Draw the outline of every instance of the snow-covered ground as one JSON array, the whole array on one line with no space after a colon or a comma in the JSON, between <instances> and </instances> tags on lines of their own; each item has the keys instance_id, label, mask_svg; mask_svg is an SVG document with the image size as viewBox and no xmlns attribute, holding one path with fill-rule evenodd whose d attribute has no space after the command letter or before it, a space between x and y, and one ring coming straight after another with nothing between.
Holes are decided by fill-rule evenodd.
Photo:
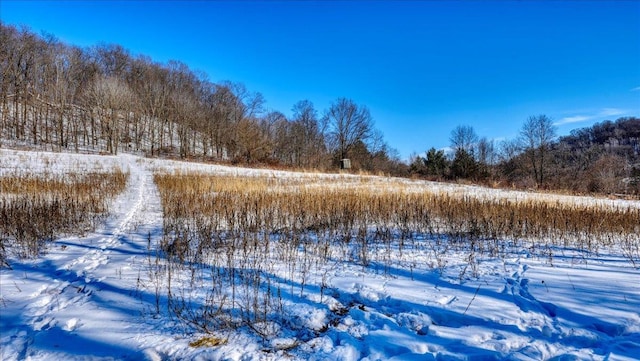
<instances>
[{"instance_id":1,"label":"snow-covered ground","mask_svg":"<svg viewBox=\"0 0 640 361\"><path fill-rule=\"evenodd\" d=\"M319 331L299 341L286 328L266 340L245 329L220 331L216 336L227 341L220 346L194 347L188 344L203 338L164 311L155 314L156 300L150 266L149 250L162 235L162 209L152 173L157 170L286 177L319 177L312 174L279 172L146 159L130 155L106 156L27 152L0 149L0 175L106 169L117 166L131 174L127 188L114 202L109 219L99 229L85 237L66 237L51 244L45 256L32 260L11 259L12 269L0 269L0 360L260 360L283 359L336 360L488 360L497 359L532 360L640 360L640 269L635 268L615 247L601 249L595 254L570 249L558 250L552 259L537 256L524 249L502 258L482 259L476 277L460 277L465 254L446 254L447 264L440 267L420 267L426 254L415 254L415 269L392 268L383 272L377 267L343 263L330 267L323 277L328 288L321 297L319 284L312 279L303 294L290 295L286 302L299 323ZM523 192L513 192L404 180L411 187L494 198L554 197ZM563 202L596 203L625 207L640 207L639 202L573 197L561 197ZM351 176L331 175L337 181L359 181ZM378 186L391 180L381 178L372 180Z\"/></svg>"}]
</instances>

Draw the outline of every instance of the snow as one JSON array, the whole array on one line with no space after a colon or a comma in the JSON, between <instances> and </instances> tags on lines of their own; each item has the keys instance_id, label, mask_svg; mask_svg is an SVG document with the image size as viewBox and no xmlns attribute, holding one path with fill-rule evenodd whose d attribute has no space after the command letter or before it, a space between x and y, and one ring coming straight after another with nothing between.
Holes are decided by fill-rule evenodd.
<instances>
[{"instance_id":1,"label":"snow","mask_svg":"<svg viewBox=\"0 0 640 361\"><path fill-rule=\"evenodd\" d=\"M0 269L0 359L5 360L323 360L538 360L640 360L640 273L616 247L598 249L598 254L564 248L551 258L537 256L525 249L502 258L481 259L476 277L461 276L466 254L454 251L446 255L446 264L428 268L429 250L412 255L415 268L392 267L384 271L373 262L369 267L353 264L339 264L328 267L323 275L311 273L306 291L287 297L285 307L291 324L286 327L271 322L256 326L272 336L263 339L245 328L213 334L223 342L216 346L193 347L189 344L207 335L188 328L164 309L156 313L155 283L150 270L148 248L162 238L162 213L159 195L152 176L157 171L287 177L312 180L322 176L339 182L363 182L358 176L283 172L140 158L132 155L104 156L20 151L0 149L0 176L11 174L63 174L69 171L96 171L118 167L131 175L126 190L114 200L109 217L100 228L83 237L65 237L50 244L46 254L34 260L10 259L12 269ZM372 187L400 181L410 189L433 189L443 192L481 197L518 199L541 198L556 202L604 205L614 207L640 207L640 202L505 191L474 187L372 177L364 183ZM303 339L291 332L291 328L309 330ZM328 286L321 294L320 283Z\"/></svg>"}]
</instances>

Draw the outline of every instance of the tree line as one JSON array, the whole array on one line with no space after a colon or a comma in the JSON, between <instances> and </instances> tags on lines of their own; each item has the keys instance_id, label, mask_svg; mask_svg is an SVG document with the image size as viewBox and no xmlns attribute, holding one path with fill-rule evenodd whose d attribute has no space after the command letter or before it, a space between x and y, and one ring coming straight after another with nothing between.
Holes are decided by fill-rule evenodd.
<instances>
[{"instance_id":1,"label":"tree line","mask_svg":"<svg viewBox=\"0 0 640 361\"><path fill-rule=\"evenodd\" d=\"M114 154L121 150L140 152L150 156L170 156L247 164L264 164L303 168L328 169L336 166L342 158L351 158L354 168L371 171L398 172L403 166L394 150L388 147L379 131L375 129L373 119L367 107L346 98L338 98L321 115L310 100L302 100L293 105L291 119L278 110L266 110L264 97L259 93L250 91L242 84L229 81L213 82L204 74L192 70L178 60L161 64L144 55L135 56L121 46L108 44L85 48L66 44L51 35L37 35L24 26L20 28L0 23L0 138L15 143L25 143L55 150L90 150Z\"/></svg>"},{"instance_id":2,"label":"tree line","mask_svg":"<svg viewBox=\"0 0 640 361\"><path fill-rule=\"evenodd\" d=\"M407 164L400 160L398 153L386 144L367 107L347 98L337 98L326 110L318 111L310 100L302 100L293 105L291 118L276 110L267 110L263 96L246 88L243 84L229 81L213 82L205 74L194 71L179 61L159 63L144 55L133 55L120 45L104 44L86 48L66 44L49 34L34 34L29 28L0 23L0 144L24 145L58 151L90 151L115 154L123 150L151 156L163 156L210 161L324 170L337 169L344 158L349 158L354 169L400 176L410 176L441 180L468 181L500 186L555 189L579 192L640 194L640 119L622 118L615 122L608 121L587 129L574 130L569 136L558 138L552 120L545 115L532 116L525 120L518 138L499 143L477 135L471 126L457 126L451 133L449 151L430 149L423 155L414 155Z\"/></svg>"},{"instance_id":3,"label":"tree line","mask_svg":"<svg viewBox=\"0 0 640 361\"><path fill-rule=\"evenodd\" d=\"M628 194L640 195L640 118L624 117L614 121L604 121L587 128L575 129L568 136L557 137L556 128L551 118L543 114L526 118L516 139L506 140L498 144L484 137L480 138L471 126L458 126L452 130L450 138L450 153L432 148L423 155L414 155L410 161L409 173L435 180L466 180L493 185L513 187L523 189L542 189L565 190L573 193Z\"/></svg>"}]
</instances>

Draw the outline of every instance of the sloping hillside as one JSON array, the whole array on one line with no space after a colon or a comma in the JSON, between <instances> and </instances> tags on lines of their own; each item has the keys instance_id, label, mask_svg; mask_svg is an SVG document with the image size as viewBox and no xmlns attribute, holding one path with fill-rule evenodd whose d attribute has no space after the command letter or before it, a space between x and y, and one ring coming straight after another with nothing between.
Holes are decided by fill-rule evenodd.
<instances>
[{"instance_id":1,"label":"sloping hillside","mask_svg":"<svg viewBox=\"0 0 640 361\"><path fill-rule=\"evenodd\" d=\"M237 168L140 158L132 155L94 156L0 149L0 176L19 173L42 177L118 167L129 173L128 185L111 203L109 216L96 230L81 236L63 236L48 244L40 257L23 259L10 255L10 268L0 268L0 351L2 360L212 359L219 360L327 359L344 360L511 359L586 359L633 360L640 354L640 295L638 253L630 255L621 238L608 243L593 239L594 249L581 249L553 244L552 239L529 242L514 240L482 240L503 249L494 256L442 235L418 236L405 239L404 252L396 253L397 241L377 249L372 238L368 264L358 261L359 243L329 243L334 255L355 255L353 261L335 260L302 267L271 259L261 276L273 282L251 290L270 294L278 313L268 314L262 321L204 330L196 316L217 292L210 262L194 266L172 261L162 241L167 238L161 198L153 174L191 174L281 180L311 188L325 181L337 188L364 187L379 190L402 187L403 192L450 194L470 198L502 199L520 202L545 198L552 204L560 203L626 209L640 209L640 202L576 197L564 197L373 177L363 178L347 175L323 175ZM276 232L269 235L269 245L259 243L268 256L283 238ZM244 261L258 259L256 255L228 265L245 282ZM242 305L252 294L238 294L237 304ZM627 239L637 246L637 236ZM179 305L192 308L176 310Z\"/></svg>"}]
</instances>

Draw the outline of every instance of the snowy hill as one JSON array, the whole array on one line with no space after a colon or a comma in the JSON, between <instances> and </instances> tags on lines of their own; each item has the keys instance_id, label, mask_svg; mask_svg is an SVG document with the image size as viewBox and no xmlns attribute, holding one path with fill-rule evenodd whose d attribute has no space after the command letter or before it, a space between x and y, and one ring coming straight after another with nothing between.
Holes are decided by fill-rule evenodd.
<instances>
[{"instance_id":1,"label":"snowy hill","mask_svg":"<svg viewBox=\"0 0 640 361\"><path fill-rule=\"evenodd\" d=\"M17 172L24 174L59 173L75 170L107 169L117 166L129 172L129 184L111 205L109 218L96 230L85 236L62 237L49 245L46 253L35 259L10 259L11 268L0 268L0 355L2 360L274 360L278 359L339 360L543 360L640 360L640 269L632 264L616 244L598 249L597 253L568 248L557 250L551 259L524 248L505 257L485 257L478 264L477 277L463 276L466 253L453 251L443 256L446 262L438 267L427 267L430 256L429 240L423 240L425 247L408 258L414 267L383 270L374 263L367 267L353 263L335 263L322 274L311 277L305 290L288 296L283 307L289 314L288 325L270 325L271 331L261 336L246 327L205 332L190 327L169 312L159 288L165 287L153 276L155 259L163 232L163 214L160 196L154 180L154 172L180 172L195 171L208 174L227 174L312 179L327 177L337 184L354 176L320 175L247 169L140 158L132 155L102 156L0 150L0 177ZM532 194L404 180L409 190L431 189L446 193L505 199L548 198L556 202L638 208L640 202ZM304 337L291 330L306 329ZM392 182L382 177L375 182ZM173 282L189 282L179 278Z\"/></svg>"}]
</instances>

